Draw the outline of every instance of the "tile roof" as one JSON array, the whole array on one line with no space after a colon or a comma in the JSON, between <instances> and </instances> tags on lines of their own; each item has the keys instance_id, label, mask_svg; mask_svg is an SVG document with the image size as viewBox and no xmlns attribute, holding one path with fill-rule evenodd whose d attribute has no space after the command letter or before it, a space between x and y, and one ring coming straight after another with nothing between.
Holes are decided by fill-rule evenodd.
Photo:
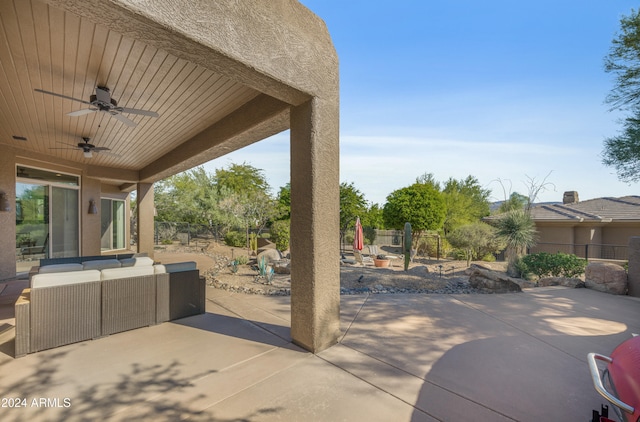
<instances>
[{"instance_id":1,"label":"tile roof","mask_svg":"<svg viewBox=\"0 0 640 422\"><path fill-rule=\"evenodd\" d=\"M531 215L534 221L640 221L640 196L631 195L618 198L609 197L599 198L568 204L549 204L536 206L531 209Z\"/></svg>"}]
</instances>

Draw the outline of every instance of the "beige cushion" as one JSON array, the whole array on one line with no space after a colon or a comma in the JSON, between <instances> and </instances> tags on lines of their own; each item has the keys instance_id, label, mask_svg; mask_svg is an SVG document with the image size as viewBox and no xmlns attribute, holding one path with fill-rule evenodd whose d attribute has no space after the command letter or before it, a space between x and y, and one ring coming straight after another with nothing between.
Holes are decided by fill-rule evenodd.
<instances>
[{"instance_id":1,"label":"beige cushion","mask_svg":"<svg viewBox=\"0 0 640 422\"><path fill-rule=\"evenodd\" d=\"M100 281L101 277L100 271L96 270L88 270L84 271L78 271L64 272L40 274L34 275L31 281L31 287L34 288L52 287L56 286L73 284L96 281Z\"/></svg>"},{"instance_id":2,"label":"beige cushion","mask_svg":"<svg viewBox=\"0 0 640 422\"><path fill-rule=\"evenodd\" d=\"M67 263L65 264L55 264L43 266L39 268L38 274L55 273L60 272L83 271L83 265L78 263Z\"/></svg>"},{"instance_id":3,"label":"beige cushion","mask_svg":"<svg viewBox=\"0 0 640 422\"><path fill-rule=\"evenodd\" d=\"M101 271L101 279L106 280L124 278L141 276L152 275L154 274L154 266L135 266L133 267L125 267L117 268L105 269Z\"/></svg>"},{"instance_id":4,"label":"beige cushion","mask_svg":"<svg viewBox=\"0 0 640 422\"><path fill-rule=\"evenodd\" d=\"M154 268L154 273L157 274L162 274L167 272L165 266L161 264L158 264L153 266Z\"/></svg>"},{"instance_id":5,"label":"beige cushion","mask_svg":"<svg viewBox=\"0 0 640 422\"><path fill-rule=\"evenodd\" d=\"M181 262L177 263L165 264L166 272L170 273L188 271L197 269L197 265L195 261L189 261L185 262Z\"/></svg>"},{"instance_id":6,"label":"beige cushion","mask_svg":"<svg viewBox=\"0 0 640 422\"><path fill-rule=\"evenodd\" d=\"M106 259L104 260L97 260L85 261L82 263L84 270L101 270L111 268L118 268L122 266L120 261L116 259Z\"/></svg>"},{"instance_id":7,"label":"beige cushion","mask_svg":"<svg viewBox=\"0 0 640 422\"><path fill-rule=\"evenodd\" d=\"M146 256L137 256L135 257L127 258L123 258L119 260L121 263L122 267L141 266L148 266L154 264L154 260Z\"/></svg>"}]
</instances>

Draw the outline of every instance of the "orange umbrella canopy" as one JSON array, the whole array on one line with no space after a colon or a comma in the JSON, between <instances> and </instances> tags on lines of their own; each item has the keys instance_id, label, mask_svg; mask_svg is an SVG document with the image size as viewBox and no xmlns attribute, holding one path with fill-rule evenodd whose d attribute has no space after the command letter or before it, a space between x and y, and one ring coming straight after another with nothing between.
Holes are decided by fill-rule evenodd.
<instances>
[{"instance_id":1,"label":"orange umbrella canopy","mask_svg":"<svg viewBox=\"0 0 640 422\"><path fill-rule=\"evenodd\" d=\"M359 250L359 251L363 249L363 228L360 221L359 216L356 221L355 230L354 241L353 246L354 250Z\"/></svg>"}]
</instances>

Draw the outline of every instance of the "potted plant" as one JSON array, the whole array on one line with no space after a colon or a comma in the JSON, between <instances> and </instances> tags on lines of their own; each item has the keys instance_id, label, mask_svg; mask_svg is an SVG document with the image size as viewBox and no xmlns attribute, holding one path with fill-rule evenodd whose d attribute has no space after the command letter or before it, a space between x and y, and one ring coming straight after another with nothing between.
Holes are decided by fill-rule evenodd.
<instances>
[{"instance_id":1,"label":"potted plant","mask_svg":"<svg viewBox=\"0 0 640 422\"><path fill-rule=\"evenodd\" d=\"M390 259L388 258L384 255L375 255L377 256L373 259L375 267L389 267L390 263Z\"/></svg>"}]
</instances>

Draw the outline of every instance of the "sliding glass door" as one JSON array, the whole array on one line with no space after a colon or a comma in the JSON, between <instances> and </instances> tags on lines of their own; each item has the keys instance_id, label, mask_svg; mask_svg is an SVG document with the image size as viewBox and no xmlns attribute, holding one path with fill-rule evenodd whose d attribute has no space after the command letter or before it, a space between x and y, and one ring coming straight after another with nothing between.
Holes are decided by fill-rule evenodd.
<instances>
[{"instance_id":1,"label":"sliding glass door","mask_svg":"<svg viewBox=\"0 0 640 422\"><path fill-rule=\"evenodd\" d=\"M16 196L16 259L18 272L28 270L31 265L36 265L38 260L44 258L80 256L79 235L79 180L77 176L67 175L18 166L17 171Z\"/></svg>"},{"instance_id":2,"label":"sliding glass door","mask_svg":"<svg viewBox=\"0 0 640 422\"><path fill-rule=\"evenodd\" d=\"M72 257L79 256L79 207L78 190L52 186L51 189L52 193L51 234L51 257Z\"/></svg>"}]
</instances>

